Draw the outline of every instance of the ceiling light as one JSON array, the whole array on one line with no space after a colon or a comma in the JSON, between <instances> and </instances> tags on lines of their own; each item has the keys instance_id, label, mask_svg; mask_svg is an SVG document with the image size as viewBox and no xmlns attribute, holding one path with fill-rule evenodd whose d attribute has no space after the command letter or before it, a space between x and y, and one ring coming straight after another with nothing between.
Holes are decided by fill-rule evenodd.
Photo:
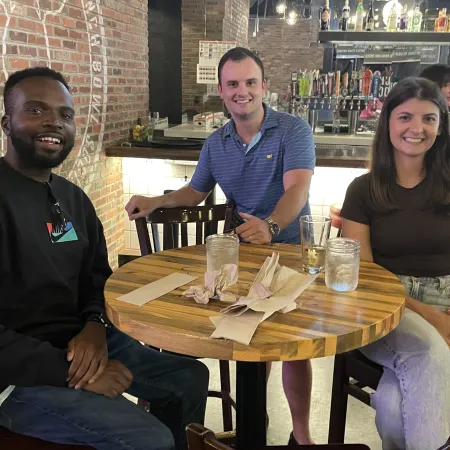
<instances>
[{"instance_id":1,"label":"ceiling light","mask_svg":"<svg viewBox=\"0 0 450 450\"><path fill-rule=\"evenodd\" d=\"M297 22L297 16L289 16L288 18L287 16L286 23L289 25L295 25Z\"/></svg>"},{"instance_id":2,"label":"ceiling light","mask_svg":"<svg viewBox=\"0 0 450 450\"><path fill-rule=\"evenodd\" d=\"M279 14L283 14L286 10L287 7L285 2L284 1L280 1L276 6L276 10Z\"/></svg>"}]
</instances>

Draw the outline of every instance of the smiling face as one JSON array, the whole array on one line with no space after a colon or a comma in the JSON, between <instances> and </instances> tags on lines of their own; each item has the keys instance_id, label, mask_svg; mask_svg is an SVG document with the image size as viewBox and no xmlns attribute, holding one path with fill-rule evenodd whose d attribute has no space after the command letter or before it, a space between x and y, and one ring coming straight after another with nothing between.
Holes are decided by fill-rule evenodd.
<instances>
[{"instance_id":1,"label":"smiling face","mask_svg":"<svg viewBox=\"0 0 450 450\"><path fill-rule=\"evenodd\" d=\"M439 132L439 121L440 113L439 109L433 102L425 100L420 100L416 98L412 98L401 104L392 110L389 120L389 134L392 145L397 156L403 155L412 157L423 156L433 145Z\"/></svg>"},{"instance_id":2,"label":"smiling face","mask_svg":"<svg viewBox=\"0 0 450 450\"><path fill-rule=\"evenodd\" d=\"M251 118L260 112L263 107L262 102L263 97L266 87L266 83L262 78L262 70L252 58L246 58L239 61L228 60L224 65L221 72L221 83L218 87L219 93L228 110L235 119L246 120Z\"/></svg>"},{"instance_id":3,"label":"smiling face","mask_svg":"<svg viewBox=\"0 0 450 450\"><path fill-rule=\"evenodd\" d=\"M49 169L59 166L68 156L74 145L76 130L74 119L74 105L71 95L64 85L55 79L43 77L30 77L21 81L13 88L11 102L13 106L10 115L5 115L2 119L2 129L9 138L13 148L8 147L8 151L15 151L22 164L26 167L32 169Z\"/></svg>"}]
</instances>

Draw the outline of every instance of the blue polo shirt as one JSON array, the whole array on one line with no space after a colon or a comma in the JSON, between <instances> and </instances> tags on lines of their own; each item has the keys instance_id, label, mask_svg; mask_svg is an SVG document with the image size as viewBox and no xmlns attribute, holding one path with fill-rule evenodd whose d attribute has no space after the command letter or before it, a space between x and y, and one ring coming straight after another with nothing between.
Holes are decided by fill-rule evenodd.
<instances>
[{"instance_id":1,"label":"blue polo shirt","mask_svg":"<svg viewBox=\"0 0 450 450\"><path fill-rule=\"evenodd\" d=\"M301 118L275 111L265 106L264 118L260 131L248 146L236 132L234 122L231 121L208 137L202 149L197 167L190 183L193 189L200 192L210 192L218 183L227 198L235 201L238 211L250 214L263 219L267 218L274 210L276 205L284 193L283 176L286 172L297 169L315 169L315 152L312 131L309 125ZM300 233L299 216L311 213L308 201L298 217L276 237L274 237L273 242L300 243Z\"/></svg>"}]
</instances>

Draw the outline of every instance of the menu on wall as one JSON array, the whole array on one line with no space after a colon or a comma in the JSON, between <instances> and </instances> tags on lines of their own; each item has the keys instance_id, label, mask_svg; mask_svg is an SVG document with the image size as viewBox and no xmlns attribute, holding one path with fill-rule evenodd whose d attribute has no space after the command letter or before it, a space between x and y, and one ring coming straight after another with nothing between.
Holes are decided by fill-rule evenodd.
<instances>
[{"instance_id":1,"label":"menu on wall","mask_svg":"<svg viewBox=\"0 0 450 450\"><path fill-rule=\"evenodd\" d=\"M340 45L336 45L336 59L349 59L364 58L365 52L365 45L357 44L344 45L338 44Z\"/></svg>"},{"instance_id":2,"label":"menu on wall","mask_svg":"<svg viewBox=\"0 0 450 450\"><path fill-rule=\"evenodd\" d=\"M421 59L420 59L422 64L435 64L439 63L440 55L440 46L438 45L426 45L421 47Z\"/></svg>"},{"instance_id":3,"label":"menu on wall","mask_svg":"<svg viewBox=\"0 0 450 450\"><path fill-rule=\"evenodd\" d=\"M371 46L366 49L364 60L364 64L391 64L392 62L393 50L393 46Z\"/></svg>"},{"instance_id":4,"label":"menu on wall","mask_svg":"<svg viewBox=\"0 0 450 450\"><path fill-rule=\"evenodd\" d=\"M237 42L233 41L199 41L199 62L197 65L197 84L217 84L218 78L217 67L222 56L229 50L236 47Z\"/></svg>"},{"instance_id":5,"label":"menu on wall","mask_svg":"<svg viewBox=\"0 0 450 450\"><path fill-rule=\"evenodd\" d=\"M335 55L336 59L355 59L359 58L364 59L364 64L386 64L412 62L419 62L422 64L435 64L439 62L440 56L440 45L408 46L376 45L368 46L360 44L354 44L344 45L340 44L335 47L336 51Z\"/></svg>"},{"instance_id":6,"label":"menu on wall","mask_svg":"<svg viewBox=\"0 0 450 450\"><path fill-rule=\"evenodd\" d=\"M408 62L421 62L421 46L395 46L393 50L392 57L392 61L397 63Z\"/></svg>"}]
</instances>

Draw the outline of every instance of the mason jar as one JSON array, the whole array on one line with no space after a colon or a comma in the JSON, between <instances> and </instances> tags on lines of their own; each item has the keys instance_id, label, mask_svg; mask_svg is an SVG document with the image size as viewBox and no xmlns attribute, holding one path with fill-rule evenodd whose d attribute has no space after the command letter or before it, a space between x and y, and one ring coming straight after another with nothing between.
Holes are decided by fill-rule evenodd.
<instances>
[{"instance_id":1,"label":"mason jar","mask_svg":"<svg viewBox=\"0 0 450 450\"><path fill-rule=\"evenodd\" d=\"M356 240L345 238L334 238L328 240L326 245L325 280L327 287L333 290L343 292L347 292L355 290L358 284L359 277L360 255L360 243Z\"/></svg>"},{"instance_id":2,"label":"mason jar","mask_svg":"<svg viewBox=\"0 0 450 450\"><path fill-rule=\"evenodd\" d=\"M239 237L235 234L216 234L206 237L207 271L220 271L221 267L226 264L232 264L239 265Z\"/></svg>"}]
</instances>

